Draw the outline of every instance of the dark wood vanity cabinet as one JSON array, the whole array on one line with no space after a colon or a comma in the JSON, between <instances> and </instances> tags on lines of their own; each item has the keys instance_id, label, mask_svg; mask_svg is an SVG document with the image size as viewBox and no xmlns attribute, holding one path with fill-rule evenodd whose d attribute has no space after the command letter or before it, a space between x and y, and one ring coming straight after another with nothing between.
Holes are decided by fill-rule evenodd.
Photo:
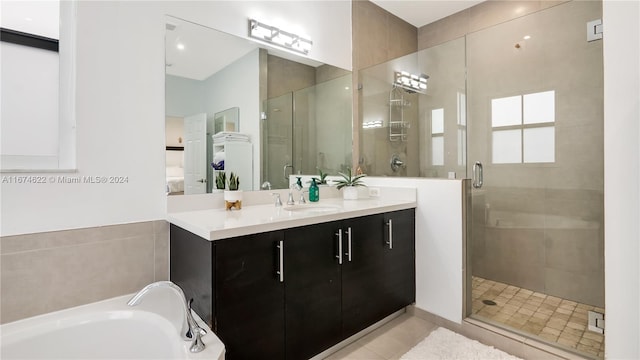
<instances>
[{"instance_id":1,"label":"dark wood vanity cabinet","mask_svg":"<svg viewBox=\"0 0 640 360\"><path fill-rule=\"evenodd\" d=\"M340 222L330 222L285 230L284 258L285 307L286 359L307 359L339 342L341 338L341 268L337 257L339 248L336 233L340 227Z\"/></svg>"},{"instance_id":2,"label":"dark wood vanity cabinet","mask_svg":"<svg viewBox=\"0 0 640 360\"><path fill-rule=\"evenodd\" d=\"M415 303L416 282L415 273L415 209L387 213L384 215L385 229L385 248L386 248L383 267L385 270L384 274L380 278L384 288L381 293L381 301L385 309L399 309L404 307L409 303Z\"/></svg>"},{"instance_id":3,"label":"dark wood vanity cabinet","mask_svg":"<svg viewBox=\"0 0 640 360\"><path fill-rule=\"evenodd\" d=\"M354 219L348 222L352 238L350 256L343 259L342 276L342 299L343 319L342 332L345 339L390 314L401 309L415 301L415 220L414 209L400 211Z\"/></svg>"},{"instance_id":4,"label":"dark wood vanity cabinet","mask_svg":"<svg viewBox=\"0 0 640 360\"><path fill-rule=\"evenodd\" d=\"M213 242L215 278L213 286L215 303L214 331L226 346L226 359L284 359L285 341L285 287L278 277L279 257L278 246L284 238L283 231L275 231Z\"/></svg>"},{"instance_id":5,"label":"dark wood vanity cabinet","mask_svg":"<svg viewBox=\"0 0 640 360\"><path fill-rule=\"evenodd\" d=\"M227 359L308 359L415 301L415 214L413 209L361 217L215 241L208 241L171 225L171 280L181 286L188 285L185 294L198 300L211 298L211 305L193 306L200 316L207 319L225 345ZM197 240L202 244L210 244L209 266L194 265L183 250ZM208 288L194 290L192 285L205 286L207 268L210 268ZM183 231L193 238L185 242ZM207 262L200 252L197 260ZM202 247L194 247L195 251L208 251ZM193 281L201 276L204 280Z\"/></svg>"}]
</instances>

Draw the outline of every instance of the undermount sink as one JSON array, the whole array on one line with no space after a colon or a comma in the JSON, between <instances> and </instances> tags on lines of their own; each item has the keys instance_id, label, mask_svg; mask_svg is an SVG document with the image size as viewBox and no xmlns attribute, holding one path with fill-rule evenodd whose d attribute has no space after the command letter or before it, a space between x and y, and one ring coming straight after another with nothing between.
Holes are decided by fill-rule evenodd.
<instances>
[{"instance_id":1,"label":"undermount sink","mask_svg":"<svg viewBox=\"0 0 640 360\"><path fill-rule=\"evenodd\" d=\"M329 213L338 211L342 208L338 206L326 205L304 204L301 205L292 205L283 207L284 210L293 212L314 213Z\"/></svg>"}]
</instances>

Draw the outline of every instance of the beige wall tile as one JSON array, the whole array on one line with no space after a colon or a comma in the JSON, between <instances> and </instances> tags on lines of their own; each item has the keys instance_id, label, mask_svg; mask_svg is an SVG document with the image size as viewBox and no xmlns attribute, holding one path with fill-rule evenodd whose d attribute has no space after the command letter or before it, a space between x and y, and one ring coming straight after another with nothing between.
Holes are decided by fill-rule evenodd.
<instances>
[{"instance_id":1,"label":"beige wall tile","mask_svg":"<svg viewBox=\"0 0 640 360\"><path fill-rule=\"evenodd\" d=\"M168 227L165 221L156 221L45 233L32 234L0 238L0 242L5 250L0 256L0 322L4 323L36 315L134 292L157 279L166 279L168 272Z\"/></svg>"},{"instance_id":2,"label":"beige wall tile","mask_svg":"<svg viewBox=\"0 0 640 360\"><path fill-rule=\"evenodd\" d=\"M391 14L387 14L388 20L388 24L387 37L389 53L388 52L388 57L395 58L409 54L417 51L417 28L397 17Z\"/></svg>"},{"instance_id":3,"label":"beige wall tile","mask_svg":"<svg viewBox=\"0 0 640 360\"><path fill-rule=\"evenodd\" d=\"M470 10L469 25L469 31L473 32L513 19L530 14L540 9L540 1L485 1L469 9Z\"/></svg>"},{"instance_id":4,"label":"beige wall tile","mask_svg":"<svg viewBox=\"0 0 640 360\"><path fill-rule=\"evenodd\" d=\"M415 52L417 48L417 28L393 15L369 1L353 1L352 13L353 21L353 68L354 72L361 69L387 61L391 59Z\"/></svg>"},{"instance_id":5,"label":"beige wall tile","mask_svg":"<svg viewBox=\"0 0 640 360\"><path fill-rule=\"evenodd\" d=\"M170 257L169 248L169 224L166 220L154 221L154 238L155 242L154 251L154 281L158 281L169 280L169 255Z\"/></svg>"},{"instance_id":6,"label":"beige wall tile","mask_svg":"<svg viewBox=\"0 0 640 360\"><path fill-rule=\"evenodd\" d=\"M267 55L268 78L267 87L268 98L275 98L286 93L310 87L316 84L316 72L314 67L292 61L272 55Z\"/></svg>"},{"instance_id":7,"label":"beige wall tile","mask_svg":"<svg viewBox=\"0 0 640 360\"><path fill-rule=\"evenodd\" d=\"M546 293L558 296L562 296L582 302L590 305L599 306L604 306L604 274L599 272L591 273L579 273L571 272L550 268L545 268L545 282L547 289Z\"/></svg>"},{"instance_id":8,"label":"beige wall tile","mask_svg":"<svg viewBox=\"0 0 640 360\"><path fill-rule=\"evenodd\" d=\"M368 1L353 1L353 35L353 69L354 71L389 60L388 55L388 38L387 34L388 28L388 19L385 11L376 5Z\"/></svg>"},{"instance_id":9,"label":"beige wall tile","mask_svg":"<svg viewBox=\"0 0 640 360\"><path fill-rule=\"evenodd\" d=\"M0 253L5 254L16 252L38 250L57 247L78 245L101 241L105 241L143 235L152 233L153 229L152 221L135 223L88 228L59 231L19 235L2 237L0 244Z\"/></svg>"},{"instance_id":10,"label":"beige wall tile","mask_svg":"<svg viewBox=\"0 0 640 360\"><path fill-rule=\"evenodd\" d=\"M468 8L464 10L427 25L423 26L418 29L418 49L423 50L448 41L459 38L465 35L469 32L469 20L470 12Z\"/></svg>"}]
</instances>

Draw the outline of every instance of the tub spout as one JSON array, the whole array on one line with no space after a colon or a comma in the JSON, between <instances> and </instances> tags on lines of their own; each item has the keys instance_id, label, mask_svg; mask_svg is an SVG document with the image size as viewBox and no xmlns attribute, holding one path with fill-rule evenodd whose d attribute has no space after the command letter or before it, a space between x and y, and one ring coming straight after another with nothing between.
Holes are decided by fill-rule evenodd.
<instances>
[{"instance_id":1,"label":"tub spout","mask_svg":"<svg viewBox=\"0 0 640 360\"><path fill-rule=\"evenodd\" d=\"M191 312L191 302L194 300L187 302L185 295L181 288L170 281L159 281L146 286L130 299L127 304L130 306L135 306L141 303L143 297L151 290L155 288L170 288L181 298L185 315L180 334L184 341L193 340L190 349L191 353L201 352L205 347L200 336L206 334L206 331L198 326Z\"/></svg>"}]
</instances>

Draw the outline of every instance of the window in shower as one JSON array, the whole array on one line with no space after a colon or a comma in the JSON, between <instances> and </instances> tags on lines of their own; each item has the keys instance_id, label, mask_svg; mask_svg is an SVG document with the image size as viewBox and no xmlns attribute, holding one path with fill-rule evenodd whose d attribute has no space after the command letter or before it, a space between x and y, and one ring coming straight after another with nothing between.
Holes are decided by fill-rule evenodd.
<instances>
[{"instance_id":1,"label":"window in shower","mask_svg":"<svg viewBox=\"0 0 640 360\"><path fill-rule=\"evenodd\" d=\"M432 165L436 166L440 166L444 165L444 111L443 107L438 109L433 109L431 112L431 133L432 155Z\"/></svg>"},{"instance_id":2,"label":"window in shower","mask_svg":"<svg viewBox=\"0 0 640 360\"><path fill-rule=\"evenodd\" d=\"M467 147L466 128L467 121L466 118L466 94L462 92L457 92L457 130L458 166L466 166Z\"/></svg>"},{"instance_id":3,"label":"window in shower","mask_svg":"<svg viewBox=\"0 0 640 360\"><path fill-rule=\"evenodd\" d=\"M536 163L555 163L555 90L493 99L491 103L492 145L492 163L497 164Z\"/></svg>"}]
</instances>

